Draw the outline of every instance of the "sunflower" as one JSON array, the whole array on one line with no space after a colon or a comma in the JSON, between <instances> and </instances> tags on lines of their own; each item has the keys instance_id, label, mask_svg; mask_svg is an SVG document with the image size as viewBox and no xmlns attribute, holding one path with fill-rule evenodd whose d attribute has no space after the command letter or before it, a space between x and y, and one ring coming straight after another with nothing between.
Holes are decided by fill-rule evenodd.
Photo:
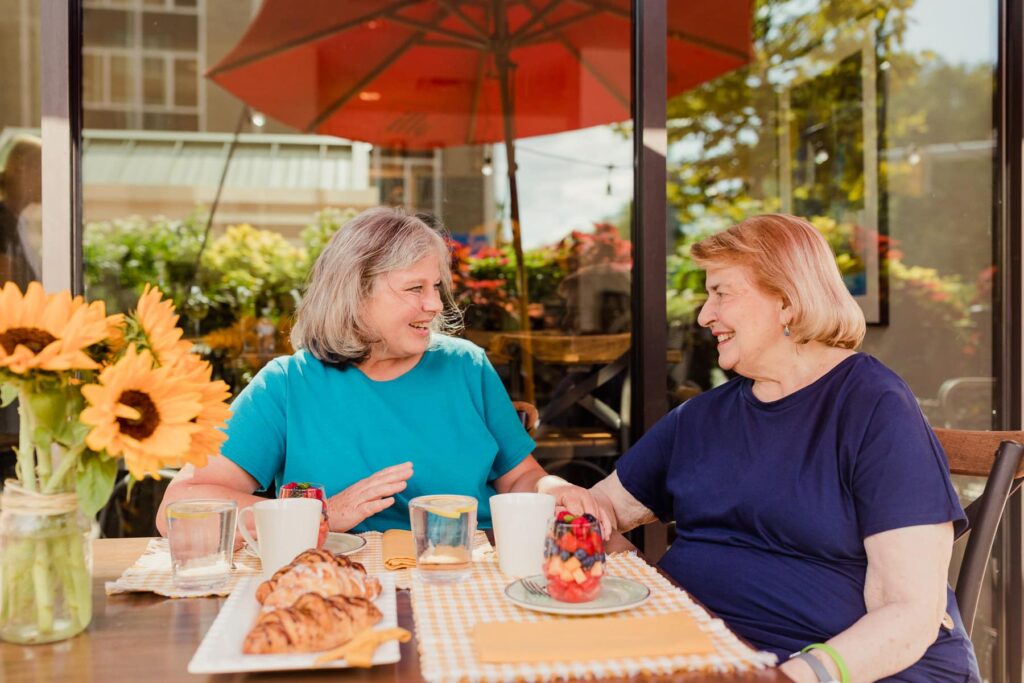
<instances>
[{"instance_id":1,"label":"sunflower","mask_svg":"<svg viewBox=\"0 0 1024 683\"><path fill-rule=\"evenodd\" d=\"M50 371L82 370L97 369L100 365L85 352L91 346L104 340L108 333L108 322L103 301L86 304L82 297L72 297L67 291L48 295L39 282L30 282L23 296L16 283L7 282L0 291L0 368L23 376L33 370Z\"/></svg>"},{"instance_id":2,"label":"sunflower","mask_svg":"<svg viewBox=\"0 0 1024 683\"><path fill-rule=\"evenodd\" d=\"M226 440L227 436L223 430L232 414L226 401L231 397L229 386L223 381L211 381L212 369L209 363L190 353L181 358L173 371L177 381L191 390L196 390L200 393L201 410L194 420L202 429L193 434L188 454L184 458L198 467L204 466L209 456L218 454L222 443Z\"/></svg>"},{"instance_id":3,"label":"sunflower","mask_svg":"<svg viewBox=\"0 0 1024 683\"><path fill-rule=\"evenodd\" d=\"M157 474L161 466L188 460L192 435L202 429L195 421L202 407L200 392L193 386L182 386L168 367L154 367L153 355L147 350L138 352L133 344L128 346L125 355L115 364L107 367L99 374L98 383L82 386L82 393L89 405L81 413L80 422L92 428L86 438L86 446L95 451L105 451L112 456L124 456L126 466L133 477L139 480L148 474Z\"/></svg>"},{"instance_id":4,"label":"sunflower","mask_svg":"<svg viewBox=\"0 0 1024 683\"><path fill-rule=\"evenodd\" d=\"M133 317L145 338L144 346L150 350L159 366L173 365L191 350L191 343L181 339L183 332L177 325L179 317L175 312L173 301L162 299L162 293L158 288L147 284L139 300Z\"/></svg>"}]
</instances>

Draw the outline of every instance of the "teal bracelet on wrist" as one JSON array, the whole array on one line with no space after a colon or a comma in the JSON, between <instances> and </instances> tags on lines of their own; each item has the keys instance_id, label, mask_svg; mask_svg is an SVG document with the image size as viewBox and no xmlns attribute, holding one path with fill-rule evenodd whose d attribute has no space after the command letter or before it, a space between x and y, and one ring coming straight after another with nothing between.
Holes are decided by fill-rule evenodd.
<instances>
[{"instance_id":1,"label":"teal bracelet on wrist","mask_svg":"<svg viewBox=\"0 0 1024 683\"><path fill-rule=\"evenodd\" d=\"M836 665L840 673L841 683L850 683L850 677L848 669L842 657L834 648L827 644L823 643L813 643L802 649L800 653L807 653L815 649L820 650L829 656Z\"/></svg>"}]
</instances>

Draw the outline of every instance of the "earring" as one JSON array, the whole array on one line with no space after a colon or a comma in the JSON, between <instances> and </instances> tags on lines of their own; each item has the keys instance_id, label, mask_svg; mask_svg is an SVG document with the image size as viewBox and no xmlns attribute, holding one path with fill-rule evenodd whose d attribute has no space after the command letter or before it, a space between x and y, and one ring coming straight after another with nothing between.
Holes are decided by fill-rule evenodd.
<instances>
[{"instance_id":1,"label":"earring","mask_svg":"<svg viewBox=\"0 0 1024 683\"><path fill-rule=\"evenodd\" d=\"M789 337L790 335L790 330L789 328L788 323L784 325L784 336Z\"/></svg>"}]
</instances>

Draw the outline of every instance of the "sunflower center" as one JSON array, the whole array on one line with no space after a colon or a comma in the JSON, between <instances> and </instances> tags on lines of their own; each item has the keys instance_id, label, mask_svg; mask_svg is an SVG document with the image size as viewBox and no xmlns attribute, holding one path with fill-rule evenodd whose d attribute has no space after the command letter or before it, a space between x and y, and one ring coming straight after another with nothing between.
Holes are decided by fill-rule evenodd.
<instances>
[{"instance_id":1,"label":"sunflower center","mask_svg":"<svg viewBox=\"0 0 1024 683\"><path fill-rule=\"evenodd\" d=\"M137 410L140 414L140 418L136 421L121 417L117 418L121 433L138 440L146 439L155 431L160 421L160 416L155 404L146 393L134 390L127 390L120 395L118 402Z\"/></svg>"},{"instance_id":2,"label":"sunflower center","mask_svg":"<svg viewBox=\"0 0 1024 683\"><path fill-rule=\"evenodd\" d=\"M47 331L36 328L17 327L9 329L0 334L0 344L8 354L13 354L17 345L21 344L27 347L36 355L57 339Z\"/></svg>"}]
</instances>

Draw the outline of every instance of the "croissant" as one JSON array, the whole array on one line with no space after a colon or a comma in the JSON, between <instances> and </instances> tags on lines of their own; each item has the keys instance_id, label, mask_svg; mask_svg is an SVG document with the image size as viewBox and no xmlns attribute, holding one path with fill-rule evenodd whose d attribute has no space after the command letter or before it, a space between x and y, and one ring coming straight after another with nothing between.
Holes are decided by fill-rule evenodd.
<instances>
[{"instance_id":1,"label":"croissant","mask_svg":"<svg viewBox=\"0 0 1024 683\"><path fill-rule=\"evenodd\" d=\"M333 563L340 567L349 568L365 575L366 571L363 565L353 561L343 555L337 555L322 549L309 549L296 556L291 563L276 571L272 577L259 585L256 594L257 601L263 604L267 596L275 589L280 578L296 566L303 565L310 565L323 562Z\"/></svg>"},{"instance_id":2,"label":"croissant","mask_svg":"<svg viewBox=\"0 0 1024 683\"><path fill-rule=\"evenodd\" d=\"M304 594L290 607L276 609L261 614L243 642L243 653L248 654L271 654L319 651L337 647L351 640L355 635L379 622L383 614L367 599L336 596L326 597L313 593Z\"/></svg>"},{"instance_id":3,"label":"croissant","mask_svg":"<svg viewBox=\"0 0 1024 683\"><path fill-rule=\"evenodd\" d=\"M334 596L357 597L373 600L380 594L381 586L377 578L369 576L350 567L341 567L333 563L319 562L312 564L301 564L293 567L279 578L273 591L265 595L263 601L264 609L290 606L301 596L307 593L315 593L325 596Z\"/></svg>"}]
</instances>

